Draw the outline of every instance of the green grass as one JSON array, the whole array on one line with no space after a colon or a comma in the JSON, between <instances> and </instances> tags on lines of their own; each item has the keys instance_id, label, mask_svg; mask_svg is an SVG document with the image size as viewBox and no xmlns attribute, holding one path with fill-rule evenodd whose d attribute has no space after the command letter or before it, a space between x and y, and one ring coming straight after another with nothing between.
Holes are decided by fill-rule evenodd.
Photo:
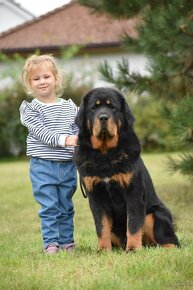
<instances>
[{"instance_id":1,"label":"green grass","mask_svg":"<svg viewBox=\"0 0 193 290\"><path fill-rule=\"evenodd\" d=\"M192 185L180 174L168 175L165 154L149 154L144 156L144 160L150 172L156 188L160 196L172 211L175 216L178 229L177 233L182 245L181 249L173 249L173 250L158 248L143 249L134 254L127 254L123 251L114 251L110 253L97 253L97 240L93 220L88 205L88 200L84 199L79 189L74 196L75 211L75 236L77 244L76 250L71 254L61 252L56 256L44 256L42 249L41 235L39 228L39 221L37 213L39 208L32 197L30 181L28 175L29 161L1 162L0 167L1 176L0 181L0 213L1 217L0 226L0 289L5 290L35 290L84 289L95 290L108 289L120 290L129 289L133 290L184 289L193 289L193 223L192 219L193 205L193 198Z\"/></svg>"}]
</instances>

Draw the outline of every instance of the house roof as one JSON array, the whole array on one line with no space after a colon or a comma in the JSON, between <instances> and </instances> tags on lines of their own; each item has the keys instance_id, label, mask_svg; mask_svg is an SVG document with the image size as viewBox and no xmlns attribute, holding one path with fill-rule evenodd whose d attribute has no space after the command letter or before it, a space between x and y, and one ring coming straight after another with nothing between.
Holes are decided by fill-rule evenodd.
<instances>
[{"instance_id":1,"label":"house roof","mask_svg":"<svg viewBox=\"0 0 193 290\"><path fill-rule=\"evenodd\" d=\"M126 33L131 37L138 37L135 29L136 19L124 20L117 20L105 14L94 14L90 8L81 5L73 1L67 4L33 20L25 23L15 28L5 32L0 35L0 51L5 52L28 52L33 51L38 48L42 50L53 50L72 45L83 45L87 47L96 47L115 46L120 45L121 38L124 33Z\"/></svg>"}]
</instances>

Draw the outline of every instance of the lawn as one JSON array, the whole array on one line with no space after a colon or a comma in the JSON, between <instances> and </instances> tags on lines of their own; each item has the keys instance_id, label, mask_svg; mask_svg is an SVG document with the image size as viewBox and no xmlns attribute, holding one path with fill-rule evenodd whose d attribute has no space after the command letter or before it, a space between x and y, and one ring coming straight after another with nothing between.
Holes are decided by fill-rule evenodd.
<instances>
[{"instance_id":1,"label":"lawn","mask_svg":"<svg viewBox=\"0 0 193 290\"><path fill-rule=\"evenodd\" d=\"M181 243L181 249L173 249L153 248L140 250L136 253L126 253L120 250L109 253L97 253L97 239L95 233L94 225L88 204L88 200L83 198L79 189L74 196L75 212L75 236L77 244L76 250L71 255L61 251L57 256L47 256L43 255L38 215L38 206L33 199L31 192L31 186L28 175L28 161L16 161L0 162L1 177L0 182L0 212L1 216L0 231L0 289L5 290L57 290L61 289L94 290L120 290L129 289L133 290L186 289L193 289L193 199L192 184L184 177L178 174L170 175L167 170L167 154L145 154L143 158L151 174L157 192L174 214L177 227L177 234Z\"/></svg>"}]
</instances>

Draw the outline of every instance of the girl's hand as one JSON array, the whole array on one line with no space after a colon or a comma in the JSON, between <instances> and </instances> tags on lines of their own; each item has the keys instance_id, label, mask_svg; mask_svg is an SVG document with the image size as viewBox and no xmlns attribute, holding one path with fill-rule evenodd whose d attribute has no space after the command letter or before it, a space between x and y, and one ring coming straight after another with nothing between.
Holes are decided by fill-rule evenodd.
<instances>
[{"instance_id":1,"label":"girl's hand","mask_svg":"<svg viewBox=\"0 0 193 290\"><path fill-rule=\"evenodd\" d=\"M76 135L71 135L66 138L65 146L77 146L78 144L78 136Z\"/></svg>"}]
</instances>

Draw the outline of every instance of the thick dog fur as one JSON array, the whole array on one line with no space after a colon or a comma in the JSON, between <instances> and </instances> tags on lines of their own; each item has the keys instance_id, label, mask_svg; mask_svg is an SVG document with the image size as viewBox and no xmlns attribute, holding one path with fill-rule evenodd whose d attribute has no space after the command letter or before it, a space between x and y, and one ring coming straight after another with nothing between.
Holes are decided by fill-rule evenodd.
<instances>
[{"instance_id":1,"label":"thick dog fur","mask_svg":"<svg viewBox=\"0 0 193 290\"><path fill-rule=\"evenodd\" d=\"M78 113L76 122L79 128L79 145L76 149L75 156L75 161L89 200L89 204L94 218L98 240L98 249L103 249L110 250L114 247L119 247L123 248L127 251L134 250L146 246L157 245L168 248L179 246L179 242L175 234L173 225L172 216L169 210L159 198L156 193L150 176L140 156L141 146L133 128L134 118L121 92L111 88L97 88L88 92L83 99Z\"/></svg>"}]
</instances>

